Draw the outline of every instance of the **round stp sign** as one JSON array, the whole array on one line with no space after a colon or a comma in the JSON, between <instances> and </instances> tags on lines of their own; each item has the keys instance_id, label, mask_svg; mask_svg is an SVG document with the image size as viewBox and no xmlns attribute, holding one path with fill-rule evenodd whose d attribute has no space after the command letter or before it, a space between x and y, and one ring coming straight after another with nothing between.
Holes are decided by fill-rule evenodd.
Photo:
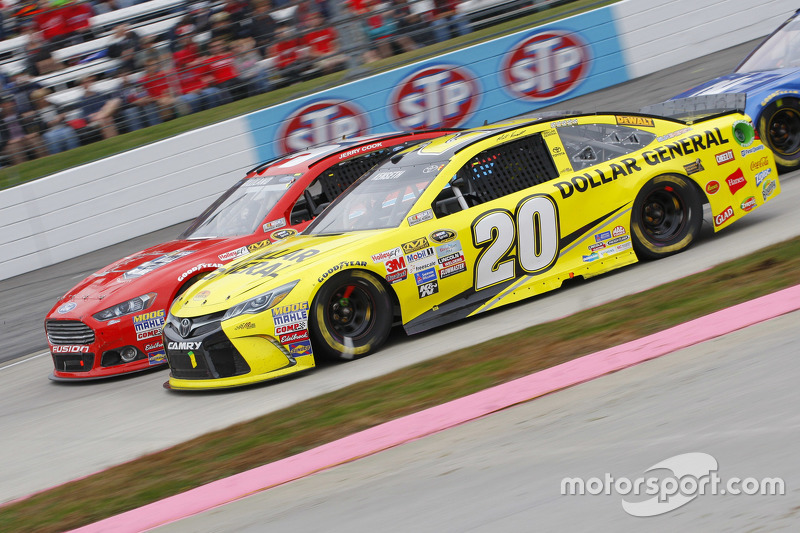
<instances>
[{"instance_id":1,"label":"round stp sign","mask_svg":"<svg viewBox=\"0 0 800 533\"><path fill-rule=\"evenodd\" d=\"M520 99L534 101L551 99L563 95L576 88L585 78L590 68L591 58L589 45L576 34L563 31L545 31L531 36L518 43L506 53L500 72L501 83L511 95Z\"/></svg>"},{"instance_id":2,"label":"round stp sign","mask_svg":"<svg viewBox=\"0 0 800 533\"><path fill-rule=\"evenodd\" d=\"M287 117L282 123L278 132L278 148L283 155L300 150L305 150L311 146L330 142L347 137L366 135L369 125L367 116L362 108L353 102L339 99L327 99L308 104L300 108Z\"/></svg>"},{"instance_id":3,"label":"round stp sign","mask_svg":"<svg viewBox=\"0 0 800 533\"><path fill-rule=\"evenodd\" d=\"M443 64L425 67L405 77L391 95L389 103L390 116L395 125L404 130L415 130L456 127L466 122L478 108L481 89L476 79L468 69L459 66Z\"/></svg>"}]
</instances>

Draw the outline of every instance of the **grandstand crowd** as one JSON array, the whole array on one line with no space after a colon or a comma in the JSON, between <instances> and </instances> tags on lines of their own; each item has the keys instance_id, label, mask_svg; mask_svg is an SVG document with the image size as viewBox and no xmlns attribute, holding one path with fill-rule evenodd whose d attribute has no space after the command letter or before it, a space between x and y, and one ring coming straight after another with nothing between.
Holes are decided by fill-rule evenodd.
<instances>
[{"instance_id":1,"label":"grandstand crowd","mask_svg":"<svg viewBox=\"0 0 800 533\"><path fill-rule=\"evenodd\" d=\"M2 50L7 55L0 65L0 94L2 113L0 124L0 164L5 166L60 152L104 138L108 138L312 78L466 34L471 30L466 18L457 8L460 0L234 0L187 2L180 0L40 0L36 2L2 0ZM103 27L99 22L112 20L114 25Z\"/></svg>"}]
</instances>

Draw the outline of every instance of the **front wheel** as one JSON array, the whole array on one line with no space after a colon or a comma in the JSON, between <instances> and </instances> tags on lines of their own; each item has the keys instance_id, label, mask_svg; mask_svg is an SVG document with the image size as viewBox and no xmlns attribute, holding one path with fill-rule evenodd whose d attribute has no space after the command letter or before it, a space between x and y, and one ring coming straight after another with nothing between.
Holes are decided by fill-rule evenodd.
<instances>
[{"instance_id":1,"label":"front wheel","mask_svg":"<svg viewBox=\"0 0 800 533\"><path fill-rule=\"evenodd\" d=\"M764 142L773 152L779 172L786 172L796 169L800 164L800 105L797 100L790 98L785 98L776 101L766 107L762 113L758 123L759 134Z\"/></svg>"},{"instance_id":2,"label":"front wheel","mask_svg":"<svg viewBox=\"0 0 800 533\"><path fill-rule=\"evenodd\" d=\"M313 319L309 325L313 349L329 360L348 360L367 355L380 347L386 340L390 332L392 321L392 308L390 297L385 288L376 278L362 271L353 270L341 273L326 282L315 297L313 304Z\"/></svg>"},{"instance_id":3,"label":"front wheel","mask_svg":"<svg viewBox=\"0 0 800 533\"><path fill-rule=\"evenodd\" d=\"M640 258L655 259L667 256L682 251L694 241L699 233L702 223L702 200L696 187L687 178L677 175L663 175L652 179L644 185L637 195L633 205L631 220L631 231L634 250Z\"/></svg>"}]
</instances>

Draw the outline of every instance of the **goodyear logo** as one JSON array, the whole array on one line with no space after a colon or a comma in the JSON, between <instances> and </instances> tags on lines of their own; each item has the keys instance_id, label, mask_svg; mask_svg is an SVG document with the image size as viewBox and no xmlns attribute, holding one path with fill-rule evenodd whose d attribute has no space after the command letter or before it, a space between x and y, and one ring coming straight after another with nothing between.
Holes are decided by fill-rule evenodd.
<instances>
[{"instance_id":1,"label":"goodyear logo","mask_svg":"<svg viewBox=\"0 0 800 533\"><path fill-rule=\"evenodd\" d=\"M163 318L165 315L165 310L159 310L134 316L132 321L135 323L143 322L149 320L159 318Z\"/></svg>"},{"instance_id":2,"label":"goodyear logo","mask_svg":"<svg viewBox=\"0 0 800 533\"><path fill-rule=\"evenodd\" d=\"M402 248L405 255L410 254L417 251L430 247L429 243L426 237L421 238L402 244Z\"/></svg>"},{"instance_id":3,"label":"goodyear logo","mask_svg":"<svg viewBox=\"0 0 800 533\"><path fill-rule=\"evenodd\" d=\"M273 317L284 314L289 313L300 311L307 311L309 307L307 302L301 302L303 303L298 303L286 305L278 306L272 309L272 313Z\"/></svg>"},{"instance_id":4,"label":"goodyear logo","mask_svg":"<svg viewBox=\"0 0 800 533\"><path fill-rule=\"evenodd\" d=\"M636 126L643 127L654 127L654 122L652 118L635 116L616 116L616 121L618 125Z\"/></svg>"}]
</instances>

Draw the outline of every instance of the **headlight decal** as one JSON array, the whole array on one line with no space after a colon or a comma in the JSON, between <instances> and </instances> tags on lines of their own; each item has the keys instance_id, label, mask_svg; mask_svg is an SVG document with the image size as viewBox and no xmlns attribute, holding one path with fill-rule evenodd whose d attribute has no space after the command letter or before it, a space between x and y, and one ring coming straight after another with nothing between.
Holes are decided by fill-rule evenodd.
<instances>
[{"instance_id":1,"label":"headlight decal","mask_svg":"<svg viewBox=\"0 0 800 533\"><path fill-rule=\"evenodd\" d=\"M107 321L111 319L132 314L143 311L151 306L158 293L151 292L112 306L94 314L92 317L99 321Z\"/></svg>"}]
</instances>

